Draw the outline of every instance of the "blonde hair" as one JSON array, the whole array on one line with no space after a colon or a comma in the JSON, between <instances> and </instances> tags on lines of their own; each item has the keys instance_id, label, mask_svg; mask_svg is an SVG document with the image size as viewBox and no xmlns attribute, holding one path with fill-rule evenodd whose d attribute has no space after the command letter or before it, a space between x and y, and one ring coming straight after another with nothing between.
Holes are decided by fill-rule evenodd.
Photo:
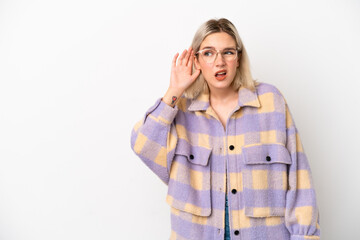
<instances>
[{"instance_id":1,"label":"blonde hair","mask_svg":"<svg viewBox=\"0 0 360 240\"><path fill-rule=\"evenodd\" d=\"M242 86L251 90L255 92L255 88L259 83L253 79L250 70L250 64L246 50L238 33L234 25L230 21L225 18L221 18L219 19L211 19L201 25L197 31L193 39L191 46L195 53L200 50L200 45L207 36L213 33L224 32L232 36L240 50L238 56L239 66L236 71L236 74L233 81L230 86L236 91ZM185 98L194 98L204 91L204 92L209 93L209 87L201 72L198 77L184 92ZM195 65L193 64L192 70L195 71Z\"/></svg>"}]
</instances>

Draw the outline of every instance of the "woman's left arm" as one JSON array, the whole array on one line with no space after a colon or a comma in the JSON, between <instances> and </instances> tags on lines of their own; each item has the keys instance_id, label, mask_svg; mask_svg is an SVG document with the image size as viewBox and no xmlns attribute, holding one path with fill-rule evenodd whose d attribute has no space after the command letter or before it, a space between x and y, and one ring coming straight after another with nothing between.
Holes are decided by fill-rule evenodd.
<instances>
[{"instance_id":1,"label":"woman's left arm","mask_svg":"<svg viewBox=\"0 0 360 240\"><path fill-rule=\"evenodd\" d=\"M310 168L300 137L293 118L287 103L285 102L286 126L286 133L287 139L286 146L291 156L292 163L289 167L288 176L288 190L286 196L286 204L285 219L286 225L291 235L291 240L306 240L313 239L320 240L319 210L317 204L316 195Z\"/></svg>"}]
</instances>

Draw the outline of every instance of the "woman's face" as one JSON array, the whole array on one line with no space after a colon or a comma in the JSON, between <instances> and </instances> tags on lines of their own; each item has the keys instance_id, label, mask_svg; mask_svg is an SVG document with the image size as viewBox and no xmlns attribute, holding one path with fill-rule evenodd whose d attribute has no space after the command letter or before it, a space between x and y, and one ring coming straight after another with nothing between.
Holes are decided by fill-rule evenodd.
<instances>
[{"instance_id":1,"label":"woman's face","mask_svg":"<svg viewBox=\"0 0 360 240\"><path fill-rule=\"evenodd\" d=\"M221 89L228 88L232 82L236 74L236 70L239 65L238 57L233 60L229 61L224 59L220 53L219 53L213 63L209 63L205 62L203 58L199 55L195 60L195 67L201 70L202 73L209 86L210 90L213 89ZM232 48L236 49L236 43L234 39L228 34L224 32L220 32L218 33L213 33L207 36L203 41L200 46L200 50L207 48L212 48L216 50L222 50L226 48ZM224 71L226 75L216 73L220 71Z\"/></svg>"}]
</instances>

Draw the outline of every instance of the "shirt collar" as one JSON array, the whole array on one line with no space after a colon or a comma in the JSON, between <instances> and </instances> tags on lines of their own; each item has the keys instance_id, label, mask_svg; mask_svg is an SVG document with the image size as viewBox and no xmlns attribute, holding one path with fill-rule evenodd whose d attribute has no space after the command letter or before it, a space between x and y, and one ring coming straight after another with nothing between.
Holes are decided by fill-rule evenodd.
<instances>
[{"instance_id":1,"label":"shirt collar","mask_svg":"<svg viewBox=\"0 0 360 240\"><path fill-rule=\"evenodd\" d=\"M238 107L246 106L259 107L260 107L260 103L258 97L257 91L253 92L245 87L241 86L238 91ZM207 110L210 105L209 97L209 93L201 92L196 98L191 100L191 103L188 108L189 111L196 111Z\"/></svg>"}]
</instances>

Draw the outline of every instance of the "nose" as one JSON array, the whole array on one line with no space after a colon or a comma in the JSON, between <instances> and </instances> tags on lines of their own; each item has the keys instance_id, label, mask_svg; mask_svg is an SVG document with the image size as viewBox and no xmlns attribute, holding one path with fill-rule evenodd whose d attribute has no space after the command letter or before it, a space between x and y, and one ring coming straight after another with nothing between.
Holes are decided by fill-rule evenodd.
<instances>
[{"instance_id":1,"label":"nose","mask_svg":"<svg viewBox=\"0 0 360 240\"><path fill-rule=\"evenodd\" d=\"M221 53L219 51L216 56L214 62L215 60L215 65L218 66L224 66L225 64L224 58L223 57Z\"/></svg>"}]
</instances>

